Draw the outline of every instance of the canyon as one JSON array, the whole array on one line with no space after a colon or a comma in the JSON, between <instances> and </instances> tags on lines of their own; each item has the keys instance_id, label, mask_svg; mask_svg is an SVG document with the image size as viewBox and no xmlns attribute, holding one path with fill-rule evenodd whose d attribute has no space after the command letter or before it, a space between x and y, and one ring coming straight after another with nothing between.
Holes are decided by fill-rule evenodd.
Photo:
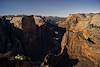
<instances>
[{"instance_id":1,"label":"canyon","mask_svg":"<svg viewBox=\"0 0 100 67\"><path fill-rule=\"evenodd\" d=\"M75 14L70 14L68 17L64 18L48 16L38 16L34 15L26 16L28 15L12 16L4 16L0 17L0 67L41 67L100 67L100 56L99 58L100 52L100 45L99 47L100 41L100 13L92 13L86 14L79 13Z\"/></svg>"}]
</instances>

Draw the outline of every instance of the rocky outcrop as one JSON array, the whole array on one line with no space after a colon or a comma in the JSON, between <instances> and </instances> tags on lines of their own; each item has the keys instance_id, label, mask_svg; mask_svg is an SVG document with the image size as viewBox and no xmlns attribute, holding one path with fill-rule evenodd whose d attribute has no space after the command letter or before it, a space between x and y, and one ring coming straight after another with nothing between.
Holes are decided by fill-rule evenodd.
<instances>
[{"instance_id":1,"label":"rocky outcrop","mask_svg":"<svg viewBox=\"0 0 100 67\"><path fill-rule=\"evenodd\" d=\"M62 49L61 53L62 53L64 48L67 48L67 52L70 58L75 59L79 59L79 60L78 64L73 67L100 67L100 49L99 51L100 47L100 13L91 13L89 14L73 14L69 15L65 21L66 23L66 32L63 37L61 44Z\"/></svg>"}]
</instances>

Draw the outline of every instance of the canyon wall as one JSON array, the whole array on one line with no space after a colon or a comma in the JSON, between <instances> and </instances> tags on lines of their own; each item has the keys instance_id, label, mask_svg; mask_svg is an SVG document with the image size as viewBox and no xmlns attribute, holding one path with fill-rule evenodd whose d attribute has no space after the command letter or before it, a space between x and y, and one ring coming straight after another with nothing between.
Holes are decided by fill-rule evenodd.
<instances>
[{"instance_id":1,"label":"canyon wall","mask_svg":"<svg viewBox=\"0 0 100 67\"><path fill-rule=\"evenodd\" d=\"M51 21L48 19L45 18L47 17L37 16L32 15L30 16L4 16L0 18L0 57L1 63L0 61L0 66L4 65L7 60L8 63L9 58L10 58L18 56L24 56L28 58L27 60L30 62L31 61L36 64L39 65L40 65L40 64L43 60L46 54L50 53L48 52L53 52L57 50L58 49L60 44L61 38L64 32L63 31L65 30L63 30L52 24L51 25ZM1 58L5 59L6 57L6 61L3 62L2 62ZM59 38L58 36L58 31L60 34ZM17 60L15 58L13 59ZM14 67L13 65L12 67ZM61 31L63 32L60 32Z\"/></svg>"},{"instance_id":2,"label":"canyon wall","mask_svg":"<svg viewBox=\"0 0 100 67\"><path fill-rule=\"evenodd\" d=\"M99 58L100 54L100 14L98 13L92 13L88 14L73 14L69 15L65 21L64 21L66 24L66 32L64 34L61 44L62 49L61 53L62 53L64 48L67 48L67 52L70 58L73 59L77 59L80 61L73 67L100 67L100 56Z\"/></svg>"}]
</instances>

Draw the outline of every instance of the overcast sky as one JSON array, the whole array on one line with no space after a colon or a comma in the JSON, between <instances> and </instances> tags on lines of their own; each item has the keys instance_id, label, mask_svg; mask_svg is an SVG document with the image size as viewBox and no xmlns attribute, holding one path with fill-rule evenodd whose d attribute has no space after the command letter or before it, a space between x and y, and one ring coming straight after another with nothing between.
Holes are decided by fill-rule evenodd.
<instances>
[{"instance_id":1,"label":"overcast sky","mask_svg":"<svg viewBox=\"0 0 100 67\"><path fill-rule=\"evenodd\" d=\"M29 14L38 15L53 16L67 16L68 14L75 13L85 13L100 12L100 0L0 0L0 15L15 15L22 14L31 15Z\"/></svg>"}]
</instances>

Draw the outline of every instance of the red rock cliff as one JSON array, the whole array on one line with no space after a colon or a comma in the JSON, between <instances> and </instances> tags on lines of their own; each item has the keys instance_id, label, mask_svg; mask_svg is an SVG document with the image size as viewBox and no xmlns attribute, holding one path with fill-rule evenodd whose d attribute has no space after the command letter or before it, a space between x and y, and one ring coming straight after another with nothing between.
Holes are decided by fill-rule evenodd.
<instances>
[{"instance_id":1,"label":"red rock cliff","mask_svg":"<svg viewBox=\"0 0 100 67\"><path fill-rule=\"evenodd\" d=\"M67 19L63 22L66 22L67 26L66 24L66 31L64 35L61 43L62 51L63 53L63 49L66 47L68 51L67 51L70 57L70 58L75 59L79 59L79 61L77 65L74 67L100 67L100 14L98 13L94 14L90 13L92 14L72 14L67 17Z\"/></svg>"}]
</instances>

